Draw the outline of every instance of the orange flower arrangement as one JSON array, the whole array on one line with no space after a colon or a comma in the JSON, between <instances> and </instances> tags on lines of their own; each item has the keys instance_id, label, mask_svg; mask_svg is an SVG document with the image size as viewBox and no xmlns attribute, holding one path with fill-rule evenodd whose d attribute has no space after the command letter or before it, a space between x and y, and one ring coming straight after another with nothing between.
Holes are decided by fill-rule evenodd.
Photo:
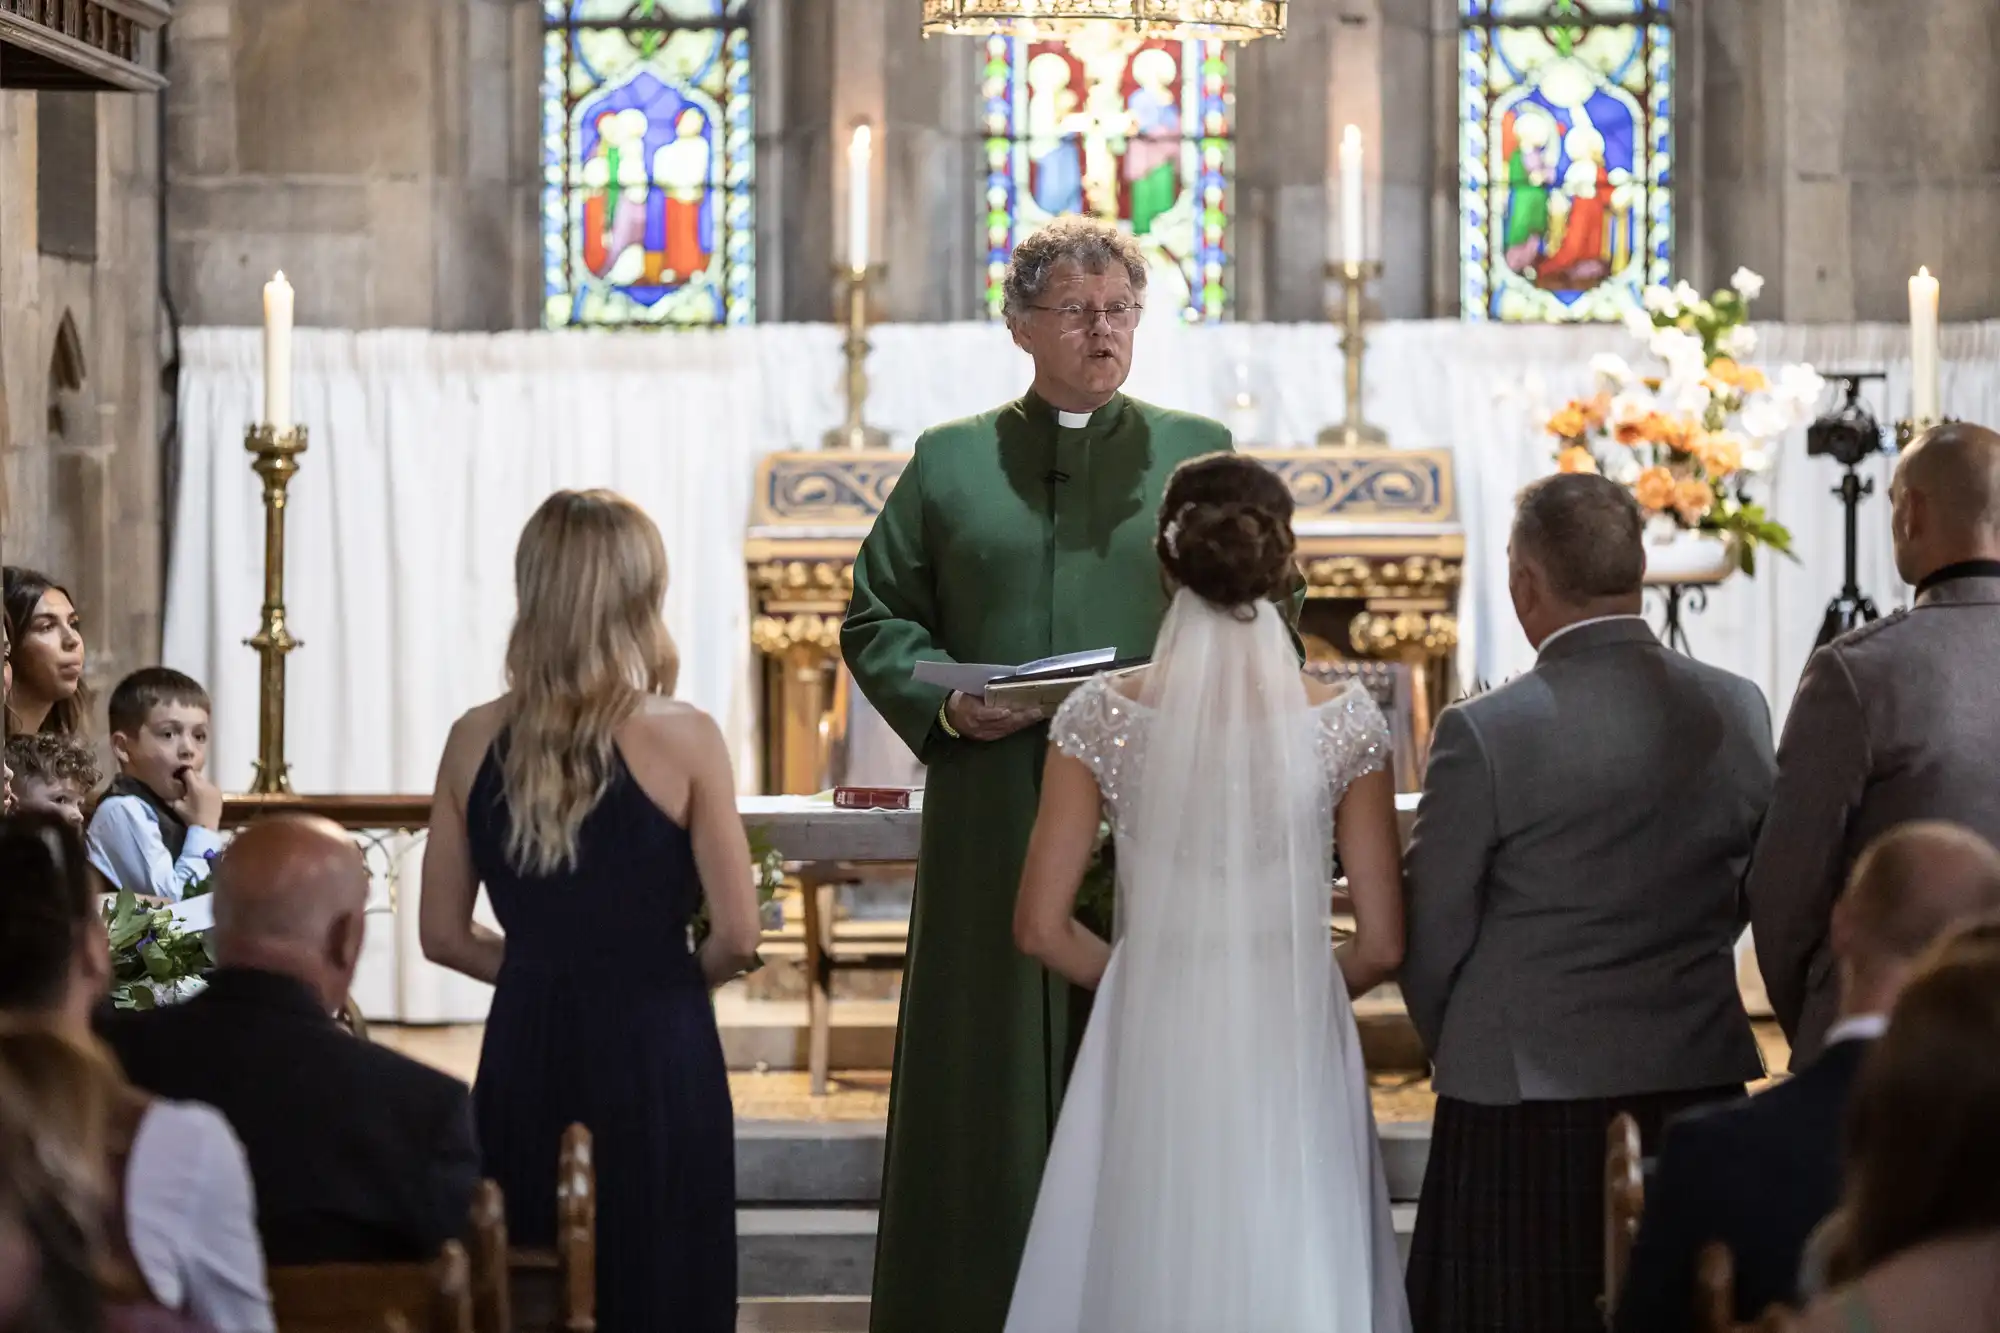
<instances>
[{"instance_id":1,"label":"orange flower arrangement","mask_svg":"<svg viewBox=\"0 0 2000 1333\"><path fill-rule=\"evenodd\" d=\"M1562 450L1557 459L1559 471L1566 473L1597 473L1599 469L1595 458L1588 448L1580 445L1574 445Z\"/></svg>"},{"instance_id":2,"label":"orange flower arrangement","mask_svg":"<svg viewBox=\"0 0 2000 1333\"><path fill-rule=\"evenodd\" d=\"M1632 484L1633 496L1645 510L1656 512L1666 509L1673 505L1677 493L1675 479L1672 473L1664 466L1655 465L1643 469Z\"/></svg>"},{"instance_id":3,"label":"orange flower arrangement","mask_svg":"<svg viewBox=\"0 0 2000 1333\"><path fill-rule=\"evenodd\" d=\"M1787 432L1809 420L1824 383L1810 366L1787 366L1775 377L1742 361L1758 347L1755 331L1748 326L1748 306L1763 285L1756 275L1740 269L1729 287L1705 299L1688 284L1648 289L1625 323L1665 368L1665 374L1640 374L1621 356L1606 354L1592 358L1596 392L1570 400L1545 418L1544 430L1555 439L1554 464L1564 473L1598 472L1629 488L1648 518L1650 541L1667 541L1676 530L1695 530L1727 539L1741 570L1754 573L1755 550L1765 546L1789 555L1791 536L1751 494L1755 476L1770 467L1775 444Z\"/></svg>"}]
</instances>

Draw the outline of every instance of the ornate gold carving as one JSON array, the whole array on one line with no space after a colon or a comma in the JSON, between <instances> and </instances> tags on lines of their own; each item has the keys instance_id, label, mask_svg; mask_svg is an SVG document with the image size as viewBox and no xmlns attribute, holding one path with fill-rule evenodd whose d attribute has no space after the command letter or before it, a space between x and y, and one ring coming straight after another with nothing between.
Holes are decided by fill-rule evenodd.
<instances>
[{"instance_id":1,"label":"ornate gold carving","mask_svg":"<svg viewBox=\"0 0 2000 1333\"><path fill-rule=\"evenodd\" d=\"M808 647L835 654L839 652L839 640L842 616L811 613L797 613L788 615L759 615L754 618L751 633L753 647L758 653L768 656L779 656L796 647Z\"/></svg>"},{"instance_id":2,"label":"ornate gold carving","mask_svg":"<svg viewBox=\"0 0 2000 1333\"><path fill-rule=\"evenodd\" d=\"M923 34L1058 36L1137 31L1147 37L1248 41L1267 36L1282 37L1286 30L1286 0L1135 0L924 0L922 14Z\"/></svg>"},{"instance_id":3,"label":"ornate gold carving","mask_svg":"<svg viewBox=\"0 0 2000 1333\"><path fill-rule=\"evenodd\" d=\"M836 596L844 601L852 596L853 562L790 560L774 560L755 566L751 572L752 587L764 601L804 596Z\"/></svg>"},{"instance_id":4,"label":"ornate gold carving","mask_svg":"<svg viewBox=\"0 0 2000 1333\"><path fill-rule=\"evenodd\" d=\"M1410 648L1420 648L1432 655L1448 653L1457 646L1457 625L1455 615L1443 612L1406 611L1391 613L1364 611L1352 620L1349 632L1350 641L1357 651L1367 656L1388 657Z\"/></svg>"},{"instance_id":5,"label":"ornate gold carving","mask_svg":"<svg viewBox=\"0 0 2000 1333\"><path fill-rule=\"evenodd\" d=\"M864 531L872 524L909 459L909 454L882 449L773 453L759 463L754 492L752 527L854 527Z\"/></svg>"},{"instance_id":6,"label":"ornate gold carving","mask_svg":"<svg viewBox=\"0 0 2000 1333\"><path fill-rule=\"evenodd\" d=\"M1339 599L1417 598L1454 600L1464 574L1461 562L1434 556L1413 555L1405 557L1338 556L1307 559L1303 564L1310 596Z\"/></svg>"}]
</instances>

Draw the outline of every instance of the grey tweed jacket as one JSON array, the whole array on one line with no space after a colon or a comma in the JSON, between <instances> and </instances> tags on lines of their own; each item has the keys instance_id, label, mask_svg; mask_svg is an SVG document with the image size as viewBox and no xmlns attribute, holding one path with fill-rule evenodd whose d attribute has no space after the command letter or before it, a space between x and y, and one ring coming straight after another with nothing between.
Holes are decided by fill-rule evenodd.
<instances>
[{"instance_id":1,"label":"grey tweed jacket","mask_svg":"<svg viewBox=\"0 0 2000 1333\"><path fill-rule=\"evenodd\" d=\"M1831 908L1856 857L1878 834L1915 818L1953 820L2000 844L2000 577L1967 577L1938 584L1922 593L1913 608L1856 629L1816 652L1809 661L1783 731L1776 790L1747 883L1758 956L1772 1007L1793 1044L1793 1069L1803 1069L1820 1051L1838 1005L1837 980L1828 941Z\"/></svg>"},{"instance_id":2,"label":"grey tweed jacket","mask_svg":"<svg viewBox=\"0 0 2000 1333\"><path fill-rule=\"evenodd\" d=\"M1547 643L1533 671L1441 713L1405 867L1409 933L1401 984L1410 1014L1433 1059L1439 1094L1488 1105L1622 1096L1738 1084L1764 1072L1737 987L1732 948L1742 926L1740 886L1775 778L1768 707L1754 683L1665 649L1636 616L1580 626Z\"/></svg>"}]
</instances>

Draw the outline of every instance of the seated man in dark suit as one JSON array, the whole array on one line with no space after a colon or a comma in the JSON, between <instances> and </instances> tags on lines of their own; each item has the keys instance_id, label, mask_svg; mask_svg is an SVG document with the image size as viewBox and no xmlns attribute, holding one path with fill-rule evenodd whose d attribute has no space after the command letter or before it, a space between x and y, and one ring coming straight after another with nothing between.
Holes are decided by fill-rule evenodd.
<instances>
[{"instance_id":1,"label":"seated man in dark suit","mask_svg":"<svg viewBox=\"0 0 2000 1333\"><path fill-rule=\"evenodd\" d=\"M1886 1026L1888 1013L1919 955L1956 923L2000 908L2000 853L1970 830L1944 823L1909 823L1889 831L1864 851L1832 913L1830 933L1840 992L1840 1020L1830 1029L1823 1054L1796 1076L1744 1102L1690 1113L1671 1122L1646 1192L1643 1220L1617 1313L1616 1333L1681 1333L1695 1326L1693 1292L1699 1251L1714 1240L1727 1244L1735 1261L1737 1320L1752 1320L1773 1302L1795 1304L1802 1252L1808 1236L1839 1202L1844 1122L1849 1093L1870 1043Z\"/></svg>"},{"instance_id":2,"label":"seated man in dark suit","mask_svg":"<svg viewBox=\"0 0 2000 1333\"><path fill-rule=\"evenodd\" d=\"M214 891L216 970L205 992L184 1004L117 1018L104 1033L134 1083L161 1096L207 1102L223 1112L244 1144L254 1179L259 1226L268 1262L274 1265L432 1257L445 1240L463 1236L479 1168L468 1091L464 1084L401 1055L350 1036L331 1017L349 991L362 945L369 874L348 834L327 820L273 815L244 830L218 860Z\"/></svg>"}]
</instances>

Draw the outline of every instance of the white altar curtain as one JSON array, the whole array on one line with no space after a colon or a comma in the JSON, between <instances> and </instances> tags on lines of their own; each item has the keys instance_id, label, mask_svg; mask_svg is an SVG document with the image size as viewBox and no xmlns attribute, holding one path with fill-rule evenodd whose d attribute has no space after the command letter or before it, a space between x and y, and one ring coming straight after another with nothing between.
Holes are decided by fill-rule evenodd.
<instances>
[{"instance_id":1,"label":"white altar curtain","mask_svg":"<svg viewBox=\"0 0 2000 1333\"><path fill-rule=\"evenodd\" d=\"M291 493L286 599L300 648L290 659L289 751L296 790L316 792L428 791L447 727L463 709L496 693L513 606L511 556L521 522L553 488L602 484L629 494L660 522L673 567L668 616L683 653L681 695L716 715L733 741L745 789L755 783L755 698L742 551L754 464L769 451L811 447L840 418L841 330L826 326L777 324L709 332L656 335L301 331L297 337L295 407L311 438ZM1620 328L1524 328L1413 321L1370 330L1367 413L1399 447L1452 447L1469 552L1460 619L1462 679L1498 682L1533 662L1506 600L1504 552L1513 492L1549 467L1547 444L1498 392L1542 382L1551 396L1586 390L1591 353L1636 350ZM245 424L260 415L261 338L257 330L213 328L186 334L182 458L168 585L164 661L209 683L217 703L213 771L227 788L248 785L256 743L257 657L242 642L258 625L263 562L260 492L242 443ZM1229 420L1244 443L1299 446L1344 412L1339 331L1327 325L1161 326L1143 328L1128 390L1144 399ZM1837 467L1805 456L1802 432L1786 442L1773 479L1776 513L1797 534L1798 564L1779 559L1719 590L1689 626L1695 654L1760 683L1780 720L1842 569ZM904 448L923 427L1008 400L1027 385L1031 366L998 326L970 324L874 328L868 417ZM1759 365L1807 358L1822 369L1887 369L1889 392L1870 395L1885 422L1908 403L1908 339L1898 327L1765 327ZM2000 323L1946 330L1944 403L1964 419L2000 422ZM1889 554L1887 497L1879 493L1862 508L1861 583L1885 613L1907 600Z\"/></svg>"}]
</instances>

